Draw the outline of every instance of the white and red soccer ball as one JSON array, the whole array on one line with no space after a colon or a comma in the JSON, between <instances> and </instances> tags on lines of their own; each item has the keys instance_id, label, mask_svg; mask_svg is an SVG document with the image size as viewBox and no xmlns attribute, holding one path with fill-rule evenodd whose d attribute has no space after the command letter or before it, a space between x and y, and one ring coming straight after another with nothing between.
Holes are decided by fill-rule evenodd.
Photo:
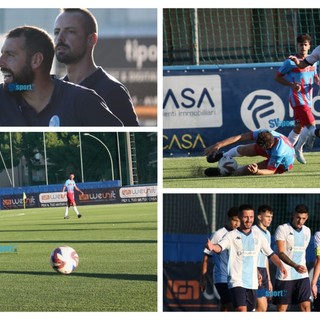
<instances>
[{"instance_id":1,"label":"white and red soccer ball","mask_svg":"<svg viewBox=\"0 0 320 320\"><path fill-rule=\"evenodd\" d=\"M52 252L50 258L50 264L55 271L62 274L69 274L73 272L77 267L79 263L79 258L77 252L72 248L68 246L62 246L55 248Z\"/></svg>"},{"instance_id":2,"label":"white and red soccer ball","mask_svg":"<svg viewBox=\"0 0 320 320\"><path fill-rule=\"evenodd\" d=\"M227 176L232 174L237 170L238 166L237 161L233 158L229 156L224 156L219 160L218 165L218 167L221 175L223 176Z\"/></svg>"}]
</instances>

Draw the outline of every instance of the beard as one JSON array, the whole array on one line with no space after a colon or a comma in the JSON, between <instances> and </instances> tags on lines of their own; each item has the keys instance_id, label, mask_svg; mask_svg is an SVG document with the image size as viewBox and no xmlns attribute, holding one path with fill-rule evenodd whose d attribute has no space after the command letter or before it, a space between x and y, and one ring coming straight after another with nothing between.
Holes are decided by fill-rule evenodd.
<instances>
[{"instance_id":1,"label":"beard","mask_svg":"<svg viewBox=\"0 0 320 320\"><path fill-rule=\"evenodd\" d=\"M29 64L26 64L22 69L21 71L15 73L11 70L6 68L1 68L1 71L7 73L11 74L12 81L8 82L4 82L4 87L5 91L16 95L18 93L24 92L24 90L19 90L19 92L18 92L12 89L15 84L24 85L30 85L33 83L34 79L35 76L33 71Z\"/></svg>"},{"instance_id":2,"label":"beard","mask_svg":"<svg viewBox=\"0 0 320 320\"><path fill-rule=\"evenodd\" d=\"M86 52L86 48L84 43L83 48L84 49L80 52L73 52L71 51L69 46L62 44L57 44L56 48L60 46L61 47L63 47L69 49L68 51L60 52L57 51L57 49L55 49L55 53L56 57L59 62L67 65L76 63L82 59L85 56Z\"/></svg>"}]
</instances>

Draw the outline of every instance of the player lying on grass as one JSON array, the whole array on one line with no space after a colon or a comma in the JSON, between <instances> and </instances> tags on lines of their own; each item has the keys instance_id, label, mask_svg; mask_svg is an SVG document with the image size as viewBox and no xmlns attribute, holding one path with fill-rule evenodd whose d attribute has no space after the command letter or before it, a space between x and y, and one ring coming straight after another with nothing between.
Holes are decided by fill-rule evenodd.
<instances>
[{"instance_id":1,"label":"player lying on grass","mask_svg":"<svg viewBox=\"0 0 320 320\"><path fill-rule=\"evenodd\" d=\"M223 156L238 157L246 156L251 157L259 155L267 159L260 162L238 167L234 174L237 175L247 175L251 174L262 175L280 174L292 169L295 158L295 149L289 141L287 137L275 131L260 130L241 134L225 139L214 144L205 149L204 153L207 157L207 161L210 163L218 162ZM253 141L256 143L236 146L226 152L218 152L222 148L238 142ZM204 172L206 176L220 176L219 168L207 168Z\"/></svg>"}]
</instances>

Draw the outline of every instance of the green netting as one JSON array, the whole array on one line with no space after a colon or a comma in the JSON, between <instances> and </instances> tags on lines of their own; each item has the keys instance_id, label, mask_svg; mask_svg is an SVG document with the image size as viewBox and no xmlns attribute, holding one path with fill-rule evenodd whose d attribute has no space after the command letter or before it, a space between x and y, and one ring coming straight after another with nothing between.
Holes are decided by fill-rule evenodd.
<instances>
[{"instance_id":1,"label":"green netting","mask_svg":"<svg viewBox=\"0 0 320 320\"><path fill-rule=\"evenodd\" d=\"M320 9L163 9L163 66L170 65L223 64L269 62L281 62L290 54L294 54L296 50L296 38L298 34L307 33L312 37L312 48L320 44Z\"/></svg>"},{"instance_id":2,"label":"green netting","mask_svg":"<svg viewBox=\"0 0 320 320\"><path fill-rule=\"evenodd\" d=\"M320 227L320 194L256 194L249 193L245 194L163 194L163 232L167 234L207 234L224 226L227 222L227 211L234 206L239 206L243 204L251 204L256 211L260 205L268 205L272 207L274 211L274 215L272 224L270 228L271 233L273 234L277 226L289 221L293 212L298 204L304 204L308 206L309 210L309 218L306 224L311 230L313 235Z\"/></svg>"}]
</instances>

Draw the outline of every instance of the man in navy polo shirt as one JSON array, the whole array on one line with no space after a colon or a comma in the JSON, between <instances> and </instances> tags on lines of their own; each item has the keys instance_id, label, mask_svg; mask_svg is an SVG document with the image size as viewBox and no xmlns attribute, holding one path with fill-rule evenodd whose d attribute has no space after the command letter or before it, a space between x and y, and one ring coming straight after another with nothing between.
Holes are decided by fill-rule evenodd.
<instances>
[{"instance_id":1,"label":"man in navy polo shirt","mask_svg":"<svg viewBox=\"0 0 320 320\"><path fill-rule=\"evenodd\" d=\"M116 79L105 71L96 65L93 59L93 51L98 39L97 32L97 23L95 18L90 11L83 9L63 9L57 17L55 21L54 30L55 54L58 61L66 65L67 74L63 79L81 85L94 90L103 98L110 109L123 123L126 126L139 126L139 122L129 93L126 87Z\"/></svg>"},{"instance_id":2,"label":"man in navy polo shirt","mask_svg":"<svg viewBox=\"0 0 320 320\"><path fill-rule=\"evenodd\" d=\"M7 35L1 51L0 65L4 78L4 88L8 95L12 95L16 98L17 106L26 122L20 125L41 126L123 126L122 122L109 110L102 98L92 90L60 80L50 75L51 68L54 55L54 47L53 42L49 35L43 30L39 28L31 26L26 26L13 29Z\"/></svg>"}]
</instances>

